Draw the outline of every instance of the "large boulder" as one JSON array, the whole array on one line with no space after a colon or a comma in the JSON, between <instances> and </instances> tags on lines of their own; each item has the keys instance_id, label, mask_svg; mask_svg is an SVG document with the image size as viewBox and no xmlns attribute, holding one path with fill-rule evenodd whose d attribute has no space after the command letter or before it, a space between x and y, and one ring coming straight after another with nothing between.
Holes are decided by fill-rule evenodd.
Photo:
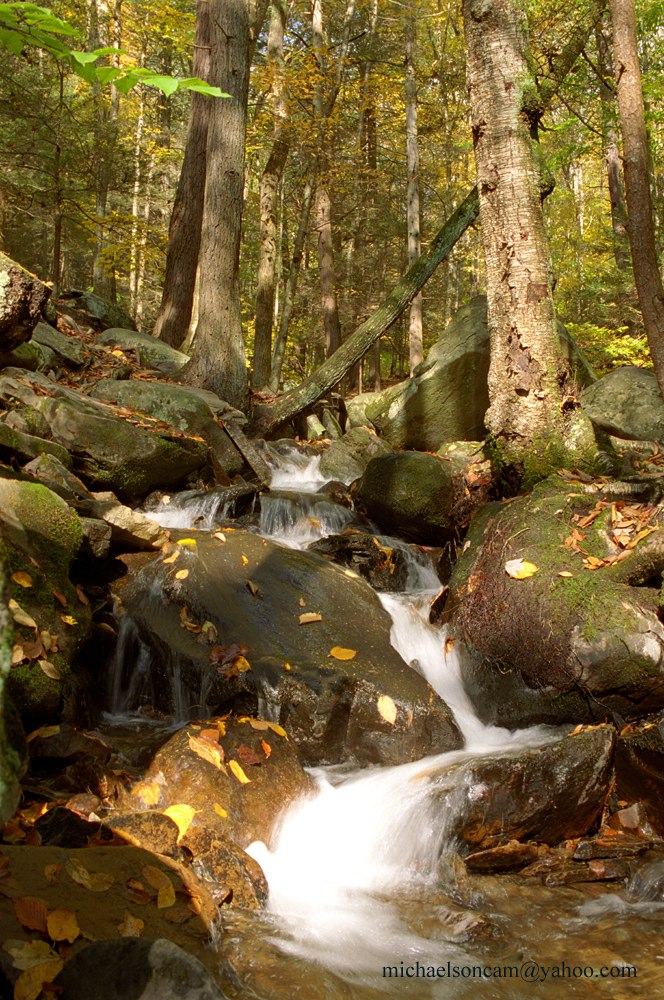
<instances>
[{"instance_id":1,"label":"large boulder","mask_svg":"<svg viewBox=\"0 0 664 1000\"><path fill-rule=\"evenodd\" d=\"M366 400L361 407L365 416L388 442L396 448L435 451L445 442L482 439L485 435L484 416L489 404L487 380L490 356L486 296L476 296L456 313L440 338L431 348L426 359L415 371L413 377ZM563 325L559 322L558 330L561 355L568 360L577 382L583 386L593 380L594 373ZM352 420L362 419L355 406Z\"/></svg>"},{"instance_id":2,"label":"large boulder","mask_svg":"<svg viewBox=\"0 0 664 1000\"><path fill-rule=\"evenodd\" d=\"M4 254L0 253L0 355L5 354L29 339L41 313L50 295L50 289L34 276Z\"/></svg>"},{"instance_id":3,"label":"large boulder","mask_svg":"<svg viewBox=\"0 0 664 1000\"><path fill-rule=\"evenodd\" d=\"M438 545L453 537L452 507L456 496L450 464L435 456L416 452L384 454L372 459L367 466L360 480L355 484L353 492L356 508L378 524L386 533L399 535L421 544Z\"/></svg>"},{"instance_id":4,"label":"large boulder","mask_svg":"<svg viewBox=\"0 0 664 1000\"><path fill-rule=\"evenodd\" d=\"M562 490L559 478L542 482L530 495L486 506L471 524L462 555L453 572L445 614L450 638L460 651L464 683L482 720L513 727L539 722L588 721L637 716L664 705L664 627L659 617L658 580L647 574L641 581L655 586L632 586L629 567L640 567L639 547L650 544L636 537L645 524L656 525L658 515L647 505L597 499L597 494L585 494L580 482ZM531 564L524 568L515 559Z\"/></svg>"},{"instance_id":5,"label":"large boulder","mask_svg":"<svg viewBox=\"0 0 664 1000\"><path fill-rule=\"evenodd\" d=\"M334 441L322 455L319 468L322 475L328 479L348 484L362 475L371 459L377 456L390 453L392 449L387 443L379 438L366 427L353 427L339 439Z\"/></svg>"},{"instance_id":6,"label":"large boulder","mask_svg":"<svg viewBox=\"0 0 664 1000\"><path fill-rule=\"evenodd\" d=\"M612 774L615 729L604 725L534 748L499 751L429 774L428 780L440 783L446 829L464 845L464 850L487 850L514 840L534 840L552 845L587 833L604 806Z\"/></svg>"},{"instance_id":7,"label":"large boulder","mask_svg":"<svg viewBox=\"0 0 664 1000\"><path fill-rule=\"evenodd\" d=\"M121 598L151 654L152 696L168 711L185 702L219 711L234 709L278 721L299 746L302 760L309 764L345 761L393 764L458 747L462 741L450 711L419 674L409 668L390 645L391 620L367 582L313 553L285 549L249 533L228 530L222 538L202 535L174 547L173 552L159 558L133 557L143 568L120 589Z\"/></svg>"},{"instance_id":8,"label":"large boulder","mask_svg":"<svg viewBox=\"0 0 664 1000\"><path fill-rule=\"evenodd\" d=\"M42 321L38 322L32 334L32 341L52 352L58 362L72 368L79 368L86 362L86 355L82 343L78 338L64 334L49 324Z\"/></svg>"},{"instance_id":9,"label":"large boulder","mask_svg":"<svg viewBox=\"0 0 664 1000\"><path fill-rule=\"evenodd\" d=\"M660 441L664 439L664 405L654 372L631 366L626 366L614 370L584 390L580 397L581 405L586 414L597 428L616 437L631 440Z\"/></svg>"},{"instance_id":10,"label":"large boulder","mask_svg":"<svg viewBox=\"0 0 664 1000\"><path fill-rule=\"evenodd\" d=\"M73 312L76 319L80 324L95 329L103 330L107 328L118 327L134 330L135 326L132 318L119 303L110 301L88 291L78 290L67 290L57 301L58 310L65 309L69 312Z\"/></svg>"},{"instance_id":11,"label":"large boulder","mask_svg":"<svg viewBox=\"0 0 664 1000\"><path fill-rule=\"evenodd\" d=\"M176 374L189 360L188 356L149 334L140 333L134 330L117 327L112 327L105 330L98 338L98 343L127 350L135 351L140 364L144 367L160 371L165 374Z\"/></svg>"}]
</instances>

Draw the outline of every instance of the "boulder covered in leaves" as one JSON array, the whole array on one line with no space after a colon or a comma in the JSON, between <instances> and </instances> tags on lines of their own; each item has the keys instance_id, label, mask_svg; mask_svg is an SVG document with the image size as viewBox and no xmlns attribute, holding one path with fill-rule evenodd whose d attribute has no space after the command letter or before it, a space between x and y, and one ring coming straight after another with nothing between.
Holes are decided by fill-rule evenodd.
<instances>
[{"instance_id":1,"label":"boulder covered in leaves","mask_svg":"<svg viewBox=\"0 0 664 1000\"><path fill-rule=\"evenodd\" d=\"M460 747L462 740L449 709L420 675L406 665L390 644L391 619L367 582L314 553L286 549L248 532L227 530L210 535L184 538L159 557L133 557L143 568L123 584L115 584L150 655L151 690L148 696L168 711L204 704L218 712L231 709L276 720L289 732L306 764L349 762L393 764Z\"/></svg>"},{"instance_id":2,"label":"boulder covered in leaves","mask_svg":"<svg viewBox=\"0 0 664 1000\"><path fill-rule=\"evenodd\" d=\"M632 501L630 495L603 500L599 484L592 493L588 484L556 477L539 484L530 495L486 506L471 524L461 557L453 572L445 614L449 639L460 653L465 686L482 720L512 727L541 722L589 721L638 716L664 705L664 626L660 619L661 546L660 507Z\"/></svg>"}]
</instances>

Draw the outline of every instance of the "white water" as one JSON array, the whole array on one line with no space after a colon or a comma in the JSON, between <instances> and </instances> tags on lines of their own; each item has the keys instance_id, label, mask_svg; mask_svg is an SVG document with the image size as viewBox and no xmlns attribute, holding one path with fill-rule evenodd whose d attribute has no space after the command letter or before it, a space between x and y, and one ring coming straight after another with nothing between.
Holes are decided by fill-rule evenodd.
<instances>
[{"instance_id":1,"label":"white water","mask_svg":"<svg viewBox=\"0 0 664 1000\"><path fill-rule=\"evenodd\" d=\"M195 528L202 530L213 530L218 520L223 519L226 515L231 502L222 495L215 493L206 494L195 491L187 491L163 499L154 509L144 511L145 516L155 521L164 528L184 529Z\"/></svg>"},{"instance_id":2,"label":"white water","mask_svg":"<svg viewBox=\"0 0 664 1000\"><path fill-rule=\"evenodd\" d=\"M320 466L321 454L312 455L301 449L294 443L288 448L285 442L280 442L279 451L267 441L263 451L263 455L272 472L270 487L275 490L285 490L293 492L311 493L315 492L329 480L320 474Z\"/></svg>"}]
</instances>

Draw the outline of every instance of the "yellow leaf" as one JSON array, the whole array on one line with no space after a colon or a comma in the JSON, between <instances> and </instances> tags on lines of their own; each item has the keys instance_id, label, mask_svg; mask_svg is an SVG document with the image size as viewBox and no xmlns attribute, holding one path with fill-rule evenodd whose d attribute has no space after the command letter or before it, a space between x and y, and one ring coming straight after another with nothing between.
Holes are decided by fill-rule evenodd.
<instances>
[{"instance_id":1,"label":"yellow leaf","mask_svg":"<svg viewBox=\"0 0 664 1000\"><path fill-rule=\"evenodd\" d=\"M24 971L34 966L39 965L54 956L51 945L42 940L22 941L10 939L3 943L2 947L12 958L14 968Z\"/></svg>"},{"instance_id":2,"label":"yellow leaf","mask_svg":"<svg viewBox=\"0 0 664 1000\"><path fill-rule=\"evenodd\" d=\"M287 734L284 728L275 723L269 722L267 724L269 729L284 738L288 740Z\"/></svg>"},{"instance_id":3,"label":"yellow leaf","mask_svg":"<svg viewBox=\"0 0 664 1000\"><path fill-rule=\"evenodd\" d=\"M53 957L42 963L31 967L20 975L14 985L14 1000L36 1000L41 995L44 984L51 983L62 969L64 965L63 959L59 957Z\"/></svg>"},{"instance_id":4,"label":"yellow leaf","mask_svg":"<svg viewBox=\"0 0 664 1000\"><path fill-rule=\"evenodd\" d=\"M8 607L13 619L17 624L36 629L38 629L37 624L31 616L21 608L19 604L13 599L8 600Z\"/></svg>"},{"instance_id":5,"label":"yellow leaf","mask_svg":"<svg viewBox=\"0 0 664 1000\"><path fill-rule=\"evenodd\" d=\"M13 646L12 651L11 663L13 667L14 666L22 662L25 657L24 649L22 645L17 644Z\"/></svg>"},{"instance_id":6,"label":"yellow leaf","mask_svg":"<svg viewBox=\"0 0 664 1000\"><path fill-rule=\"evenodd\" d=\"M191 538L185 538L183 539L179 539L176 544L184 547L193 549L196 548L197 543L195 539Z\"/></svg>"},{"instance_id":7,"label":"yellow leaf","mask_svg":"<svg viewBox=\"0 0 664 1000\"><path fill-rule=\"evenodd\" d=\"M220 817L224 819L228 818L228 813L220 804L215 802L213 805L213 809L216 814Z\"/></svg>"},{"instance_id":8,"label":"yellow leaf","mask_svg":"<svg viewBox=\"0 0 664 1000\"><path fill-rule=\"evenodd\" d=\"M146 806L152 806L157 805L160 801L162 793L162 787L157 783L142 783L135 785L131 792L131 795L140 798Z\"/></svg>"},{"instance_id":9,"label":"yellow leaf","mask_svg":"<svg viewBox=\"0 0 664 1000\"><path fill-rule=\"evenodd\" d=\"M47 929L49 937L55 942L64 941L72 943L80 936L81 932L77 922L76 915L73 911L65 909L55 909L48 913L47 924Z\"/></svg>"},{"instance_id":10,"label":"yellow leaf","mask_svg":"<svg viewBox=\"0 0 664 1000\"><path fill-rule=\"evenodd\" d=\"M175 804L164 809L163 813L175 822L178 828L179 832L178 842L185 834L194 817L196 810L188 804Z\"/></svg>"},{"instance_id":11,"label":"yellow leaf","mask_svg":"<svg viewBox=\"0 0 664 1000\"><path fill-rule=\"evenodd\" d=\"M229 760L229 766L231 771L238 781L243 784L250 783L251 779L247 778L246 774L238 762L234 760Z\"/></svg>"},{"instance_id":12,"label":"yellow leaf","mask_svg":"<svg viewBox=\"0 0 664 1000\"><path fill-rule=\"evenodd\" d=\"M392 698L386 695L382 695L378 698L377 705L379 713L384 720L391 724L395 723L397 715L397 708Z\"/></svg>"},{"instance_id":13,"label":"yellow leaf","mask_svg":"<svg viewBox=\"0 0 664 1000\"><path fill-rule=\"evenodd\" d=\"M312 612L307 612L299 615L299 622L301 625L306 624L322 621L322 616L320 613Z\"/></svg>"},{"instance_id":14,"label":"yellow leaf","mask_svg":"<svg viewBox=\"0 0 664 1000\"><path fill-rule=\"evenodd\" d=\"M143 920L134 916L126 910L123 920L117 927L120 936L125 937L140 937L143 931L145 924Z\"/></svg>"},{"instance_id":15,"label":"yellow leaf","mask_svg":"<svg viewBox=\"0 0 664 1000\"><path fill-rule=\"evenodd\" d=\"M65 869L74 881L88 889L94 892L102 892L106 891L114 884L115 880L114 876L109 873L90 873L77 859L70 857L65 864Z\"/></svg>"},{"instance_id":16,"label":"yellow leaf","mask_svg":"<svg viewBox=\"0 0 664 1000\"><path fill-rule=\"evenodd\" d=\"M505 563L505 572L512 578L521 580L531 577L540 569L535 565L522 559L513 559Z\"/></svg>"},{"instance_id":17,"label":"yellow leaf","mask_svg":"<svg viewBox=\"0 0 664 1000\"><path fill-rule=\"evenodd\" d=\"M335 646L329 652L328 656L343 661L354 659L357 653L356 650Z\"/></svg>"},{"instance_id":18,"label":"yellow leaf","mask_svg":"<svg viewBox=\"0 0 664 1000\"><path fill-rule=\"evenodd\" d=\"M572 578L573 576L572 572L566 571L559 571L558 576L565 578Z\"/></svg>"},{"instance_id":19,"label":"yellow leaf","mask_svg":"<svg viewBox=\"0 0 664 1000\"><path fill-rule=\"evenodd\" d=\"M189 748L201 758L212 764L220 770L222 767L222 751L220 747L216 747L209 741L204 741L196 737L189 734L188 738L189 742Z\"/></svg>"},{"instance_id":20,"label":"yellow leaf","mask_svg":"<svg viewBox=\"0 0 664 1000\"><path fill-rule=\"evenodd\" d=\"M245 556L247 555L242 554L241 557L242 565L244 566L248 565L249 561L249 559Z\"/></svg>"},{"instance_id":21,"label":"yellow leaf","mask_svg":"<svg viewBox=\"0 0 664 1000\"><path fill-rule=\"evenodd\" d=\"M176 896L174 886L169 881L169 885L158 890L157 905L158 909L163 909L168 908L174 905L176 901Z\"/></svg>"},{"instance_id":22,"label":"yellow leaf","mask_svg":"<svg viewBox=\"0 0 664 1000\"><path fill-rule=\"evenodd\" d=\"M31 588L33 585L32 577L27 573L22 571L17 571L11 575L11 579L20 586L24 588Z\"/></svg>"},{"instance_id":23,"label":"yellow leaf","mask_svg":"<svg viewBox=\"0 0 664 1000\"><path fill-rule=\"evenodd\" d=\"M73 616L69 615L60 615L60 620L64 623L70 626L73 626L79 623L77 621Z\"/></svg>"},{"instance_id":24,"label":"yellow leaf","mask_svg":"<svg viewBox=\"0 0 664 1000\"><path fill-rule=\"evenodd\" d=\"M212 537L225 544L226 538L223 532L219 531L213 533Z\"/></svg>"},{"instance_id":25,"label":"yellow leaf","mask_svg":"<svg viewBox=\"0 0 664 1000\"><path fill-rule=\"evenodd\" d=\"M168 875L162 870L152 865L147 865L142 868L142 873L145 879L152 888L159 890L167 887L172 884Z\"/></svg>"},{"instance_id":26,"label":"yellow leaf","mask_svg":"<svg viewBox=\"0 0 664 1000\"><path fill-rule=\"evenodd\" d=\"M54 680L61 680L61 675L57 668L53 664L46 660L39 660L38 664L45 675Z\"/></svg>"},{"instance_id":27,"label":"yellow leaf","mask_svg":"<svg viewBox=\"0 0 664 1000\"><path fill-rule=\"evenodd\" d=\"M31 732L26 738L28 743L38 738L44 738L44 739L57 734L60 732L60 725L53 725L51 726L42 726Z\"/></svg>"},{"instance_id":28,"label":"yellow leaf","mask_svg":"<svg viewBox=\"0 0 664 1000\"><path fill-rule=\"evenodd\" d=\"M292 667L290 663L286 662L284 664L284 670L287 671L287 672L292 670Z\"/></svg>"},{"instance_id":29,"label":"yellow leaf","mask_svg":"<svg viewBox=\"0 0 664 1000\"><path fill-rule=\"evenodd\" d=\"M187 578L189 574L189 569L183 569L175 572L175 579L182 580Z\"/></svg>"},{"instance_id":30,"label":"yellow leaf","mask_svg":"<svg viewBox=\"0 0 664 1000\"><path fill-rule=\"evenodd\" d=\"M168 556L167 558L163 559L163 564L172 564L179 557L181 550L175 550L172 555Z\"/></svg>"}]
</instances>

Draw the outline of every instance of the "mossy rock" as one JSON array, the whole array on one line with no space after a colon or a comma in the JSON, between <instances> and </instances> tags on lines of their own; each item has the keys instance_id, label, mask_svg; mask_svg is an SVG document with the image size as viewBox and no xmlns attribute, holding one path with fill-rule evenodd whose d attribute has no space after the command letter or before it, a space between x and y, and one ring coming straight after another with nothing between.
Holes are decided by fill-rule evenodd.
<instances>
[{"instance_id":1,"label":"mossy rock","mask_svg":"<svg viewBox=\"0 0 664 1000\"><path fill-rule=\"evenodd\" d=\"M145 367L160 371L165 374L176 374L189 360L188 356L151 335L120 327L113 327L105 330L98 338L98 342L102 344L136 352L140 364Z\"/></svg>"},{"instance_id":2,"label":"mossy rock","mask_svg":"<svg viewBox=\"0 0 664 1000\"><path fill-rule=\"evenodd\" d=\"M24 734L8 689L8 680L11 674L12 624L7 605L9 590L8 582L9 576L0 553L0 824L13 815L20 797L20 779L25 769L27 756L26 752Z\"/></svg>"},{"instance_id":3,"label":"mossy rock","mask_svg":"<svg viewBox=\"0 0 664 1000\"><path fill-rule=\"evenodd\" d=\"M581 484L572 484L563 492L556 476L537 486L531 494L485 507L471 525L461 557L452 575L445 613L449 636L460 650L465 685L482 720L512 727L542 722L578 722L637 716L664 705L664 627L658 616L658 591L653 587L631 587L622 582L612 562L621 550L609 537L610 503L597 510L598 494L583 494ZM520 558L538 568L530 577L516 580L506 573L505 563ZM608 564L588 569L589 556ZM577 525L593 511L598 515L582 528ZM581 535L579 552L573 546L575 529Z\"/></svg>"}]
</instances>

